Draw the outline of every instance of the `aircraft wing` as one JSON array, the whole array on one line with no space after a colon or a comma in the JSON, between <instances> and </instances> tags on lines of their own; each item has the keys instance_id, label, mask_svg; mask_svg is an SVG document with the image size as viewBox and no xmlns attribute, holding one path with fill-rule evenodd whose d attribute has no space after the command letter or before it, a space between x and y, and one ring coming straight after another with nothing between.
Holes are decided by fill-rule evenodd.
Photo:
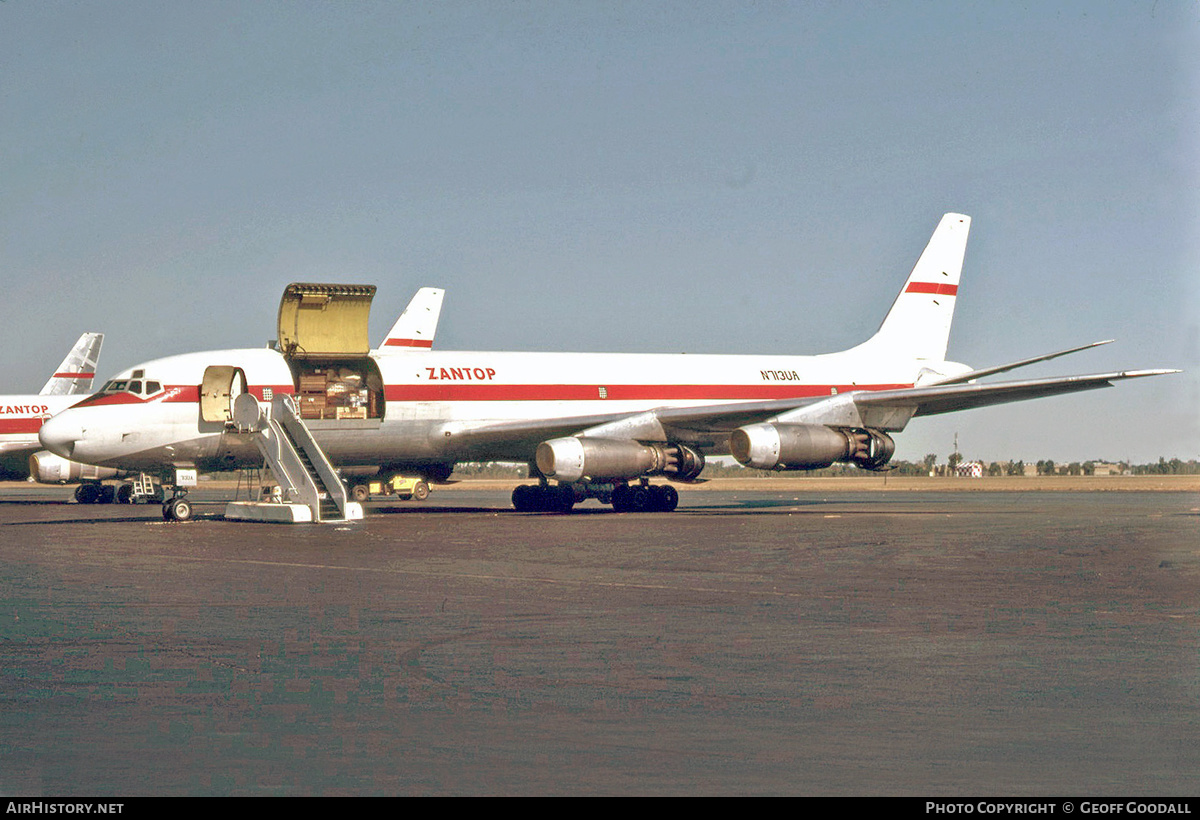
<instances>
[{"instance_id":1,"label":"aircraft wing","mask_svg":"<svg viewBox=\"0 0 1200 820\"><path fill-rule=\"evenodd\" d=\"M443 434L455 438L463 454L503 451L513 459L528 459L539 442L561 436L579 435L646 441L680 441L697 443L718 452L727 446L727 434L741 426L765 421L852 427L868 427L893 432L902 430L911 418L1109 387L1117 381L1180 372L1168 369L1130 371L984 384L953 384L875 391L856 391L818 399L804 398L683 407L665 407L637 413L590 415L476 425L447 424Z\"/></svg>"}]
</instances>

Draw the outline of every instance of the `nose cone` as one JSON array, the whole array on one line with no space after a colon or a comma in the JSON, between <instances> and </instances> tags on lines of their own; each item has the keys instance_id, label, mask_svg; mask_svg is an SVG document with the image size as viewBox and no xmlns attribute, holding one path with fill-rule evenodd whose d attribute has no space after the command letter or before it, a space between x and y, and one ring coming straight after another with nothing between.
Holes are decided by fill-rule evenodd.
<instances>
[{"instance_id":1,"label":"nose cone","mask_svg":"<svg viewBox=\"0 0 1200 820\"><path fill-rule=\"evenodd\" d=\"M72 459L76 444L83 436L82 426L72 417L71 411L64 411L43 423L39 431L39 438L41 445L51 452L64 458Z\"/></svg>"}]
</instances>

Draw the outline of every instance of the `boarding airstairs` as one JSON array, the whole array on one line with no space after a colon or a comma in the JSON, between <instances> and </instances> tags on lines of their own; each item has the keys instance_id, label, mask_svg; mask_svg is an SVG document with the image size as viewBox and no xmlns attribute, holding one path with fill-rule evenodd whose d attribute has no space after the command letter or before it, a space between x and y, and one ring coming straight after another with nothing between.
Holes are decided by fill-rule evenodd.
<instances>
[{"instance_id":1,"label":"boarding airstairs","mask_svg":"<svg viewBox=\"0 0 1200 820\"><path fill-rule=\"evenodd\" d=\"M281 502L234 502L227 506L226 518L299 522L304 521L332 523L362 518L362 505L349 500L344 486L325 455L301 418L297 407L291 395L277 395L269 405L258 401L253 395L244 392L235 398L233 410L233 423L238 432L252 436L280 486Z\"/></svg>"}]
</instances>

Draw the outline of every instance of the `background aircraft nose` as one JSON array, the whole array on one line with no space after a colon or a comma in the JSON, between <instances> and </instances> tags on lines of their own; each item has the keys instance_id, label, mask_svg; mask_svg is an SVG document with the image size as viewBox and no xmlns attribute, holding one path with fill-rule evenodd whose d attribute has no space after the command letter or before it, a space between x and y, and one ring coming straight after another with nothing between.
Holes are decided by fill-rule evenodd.
<instances>
[{"instance_id":1,"label":"background aircraft nose","mask_svg":"<svg viewBox=\"0 0 1200 820\"><path fill-rule=\"evenodd\" d=\"M76 443L83 435L81 426L69 417L69 412L64 412L44 422L39 431L39 439L43 447L55 454L68 459L72 458Z\"/></svg>"}]
</instances>

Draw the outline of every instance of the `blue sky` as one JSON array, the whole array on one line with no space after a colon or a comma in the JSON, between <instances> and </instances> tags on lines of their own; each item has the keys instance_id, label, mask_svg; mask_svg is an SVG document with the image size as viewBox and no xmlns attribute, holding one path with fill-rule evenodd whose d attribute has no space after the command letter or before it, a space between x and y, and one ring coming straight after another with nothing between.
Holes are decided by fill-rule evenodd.
<instances>
[{"instance_id":1,"label":"blue sky","mask_svg":"<svg viewBox=\"0 0 1200 820\"><path fill-rule=\"evenodd\" d=\"M874 331L942 213L959 210L974 218L949 354L978 368L1111 337L1119 343L1029 370L1029 376L1174 366L1189 372L1093 393L917 421L899 438L898 459L948 453L955 433L967 458L1200 458L1200 2L1044 3L38 2L0 3L0 271L3 392L34 392L83 329L107 333L100 375L161 355L216 347L257 346L272 337L279 294L291 280L377 283L372 329L380 338L419 285L448 289L437 346L447 349L820 353L852 346Z\"/></svg>"}]
</instances>

